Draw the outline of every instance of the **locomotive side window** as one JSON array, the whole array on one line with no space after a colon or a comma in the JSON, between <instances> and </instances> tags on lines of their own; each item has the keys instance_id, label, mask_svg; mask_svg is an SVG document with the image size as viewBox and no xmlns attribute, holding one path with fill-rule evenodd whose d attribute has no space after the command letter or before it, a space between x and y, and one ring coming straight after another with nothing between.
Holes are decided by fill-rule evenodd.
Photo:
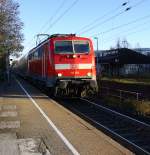
<instances>
[{"instance_id":1,"label":"locomotive side window","mask_svg":"<svg viewBox=\"0 0 150 155\"><path fill-rule=\"evenodd\" d=\"M42 57L42 48L40 47L38 51L38 58L41 59Z\"/></svg>"},{"instance_id":2,"label":"locomotive side window","mask_svg":"<svg viewBox=\"0 0 150 155\"><path fill-rule=\"evenodd\" d=\"M28 56L29 60L33 59L32 58L32 55L31 54Z\"/></svg>"},{"instance_id":3,"label":"locomotive side window","mask_svg":"<svg viewBox=\"0 0 150 155\"><path fill-rule=\"evenodd\" d=\"M87 41L73 41L74 47L74 48L75 53L88 53L90 51L89 46L89 42Z\"/></svg>"},{"instance_id":4,"label":"locomotive side window","mask_svg":"<svg viewBox=\"0 0 150 155\"><path fill-rule=\"evenodd\" d=\"M29 60L33 60L33 55L32 52L29 56Z\"/></svg>"},{"instance_id":5,"label":"locomotive side window","mask_svg":"<svg viewBox=\"0 0 150 155\"><path fill-rule=\"evenodd\" d=\"M73 50L72 41L56 41L55 44L55 53L73 53Z\"/></svg>"},{"instance_id":6,"label":"locomotive side window","mask_svg":"<svg viewBox=\"0 0 150 155\"><path fill-rule=\"evenodd\" d=\"M38 53L37 49L34 53L34 58L35 60L38 59Z\"/></svg>"}]
</instances>

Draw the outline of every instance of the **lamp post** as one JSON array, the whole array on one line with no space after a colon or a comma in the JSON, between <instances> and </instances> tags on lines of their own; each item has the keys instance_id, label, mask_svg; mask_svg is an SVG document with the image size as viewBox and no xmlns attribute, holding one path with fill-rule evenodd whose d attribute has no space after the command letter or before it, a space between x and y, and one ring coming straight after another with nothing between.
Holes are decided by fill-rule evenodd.
<instances>
[{"instance_id":1,"label":"lamp post","mask_svg":"<svg viewBox=\"0 0 150 155\"><path fill-rule=\"evenodd\" d=\"M97 45L97 53L98 51L98 37L94 37L94 38L97 42L96 41Z\"/></svg>"},{"instance_id":2,"label":"lamp post","mask_svg":"<svg viewBox=\"0 0 150 155\"><path fill-rule=\"evenodd\" d=\"M95 41L96 39L97 49L96 59L96 63L97 73L99 69L98 62L98 37L94 37Z\"/></svg>"}]
</instances>

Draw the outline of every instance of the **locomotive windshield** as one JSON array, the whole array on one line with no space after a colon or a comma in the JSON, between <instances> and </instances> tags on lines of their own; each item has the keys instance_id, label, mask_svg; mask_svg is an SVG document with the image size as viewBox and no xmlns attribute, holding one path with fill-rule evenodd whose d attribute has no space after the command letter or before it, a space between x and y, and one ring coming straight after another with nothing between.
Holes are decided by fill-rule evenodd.
<instances>
[{"instance_id":1,"label":"locomotive windshield","mask_svg":"<svg viewBox=\"0 0 150 155\"><path fill-rule=\"evenodd\" d=\"M75 53L85 53L89 52L89 42L87 41L73 41L74 49Z\"/></svg>"},{"instance_id":2,"label":"locomotive windshield","mask_svg":"<svg viewBox=\"0 0 150 155\"><path fill-rule=\"evenodd\" d=\"M55 44L55 53L69 53L67 54L71 53L69 54L74 53L88 53L90 51L89 46L89 42L87 41L83 41L79 40L77 41L56 41Z\"/></svg>"},{"instance_id":3,"label":"locomotive windshield","mask_svg":"<svg viewBox=\"0 0 150 155\"><path fill-rule=\"evenodd\" d=\"M55 44L55 53L73 53L73 50L72 41L56 41Z\"/></svg>"}]
</instances>

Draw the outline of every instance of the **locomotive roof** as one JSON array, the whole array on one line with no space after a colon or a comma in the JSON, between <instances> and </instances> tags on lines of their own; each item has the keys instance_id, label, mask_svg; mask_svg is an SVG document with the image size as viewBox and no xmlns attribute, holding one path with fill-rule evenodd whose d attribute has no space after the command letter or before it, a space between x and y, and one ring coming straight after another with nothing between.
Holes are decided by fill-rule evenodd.
<instances>
[{"instance_id":1,"label":"locomotive roof","mask_svg":"<svg viewBox=\"0 0 150 155\"><path fill-rule=\"evenodd\" d=\"M35 47L28 52L31 53L31 52L42 44L49 40L49 39L59 37L75 37L77 35L75 34L55 34L51 35L46 39L40 43Z\"/></svg>"},{"instance_id":2,"label":"locomotive roof","mask_svg":"<svg viewBox=\"0 0 150 155\"><path fill-rule=\"evenodd\" d=\"M71 37L76 36L76 34L54 34L49 37L49 38L62 37L68 37L71 36L69 37L73 36Z\"/></svg>"}]
</instances>

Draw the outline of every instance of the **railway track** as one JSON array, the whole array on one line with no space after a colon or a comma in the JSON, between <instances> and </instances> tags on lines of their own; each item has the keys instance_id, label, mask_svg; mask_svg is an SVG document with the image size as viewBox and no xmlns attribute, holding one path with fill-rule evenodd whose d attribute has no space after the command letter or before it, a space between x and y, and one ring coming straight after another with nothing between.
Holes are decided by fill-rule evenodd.
<instances>
[{"instance_id":1,"label":"railway track","mask_svg":"<svg viewBox=\"0 0 150 155\"><path fill-rule=\"evenodd\" d=\"M83 99L79 99L67 100L65 99L58 102L62 104L62 105L69 109L88 121L92 124L97 128L100 129L111 137L125 146L137 154L141 155L150 155L150 125L132 118L107 108L88 100Z\"/></svg>"}]
</instances>

